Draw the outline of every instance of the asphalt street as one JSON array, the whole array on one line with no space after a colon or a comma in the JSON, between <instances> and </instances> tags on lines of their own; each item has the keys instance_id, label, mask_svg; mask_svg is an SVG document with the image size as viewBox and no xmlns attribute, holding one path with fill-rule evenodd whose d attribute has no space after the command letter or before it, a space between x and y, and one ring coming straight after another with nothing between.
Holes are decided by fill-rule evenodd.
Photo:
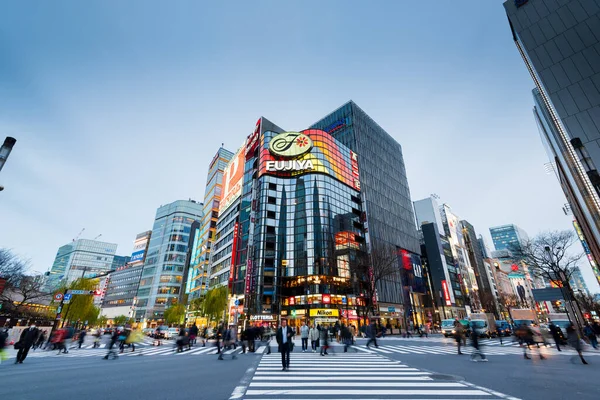
<instances>
[{"instance_id":1,"label":"asphalt street","mask_svg":"<svg viewBox=\"0 0 600 400\"><path fill-rule=\"evenodd\" d=\"M114 360L103 360L100 353L99 357L71 358L44 358L28 357L23 364L13 364L12 359L0 364L0 399L21 400L56 400L75 399L98 400L149 400L182 399L207 400L228 399L249 368L254 369L260 358L260 355L242 355L233 360L228 356L223 361L217 360L217 356L207 357L156 357L152 358L143 356L131 357L120 357Z\"/></svg>"},{"instance_id":2,"label":"asphalt street","mask_svg":"<svg viewBox=\"0 0 600 400\"><path fill-rule=\"evenodd\" d=\"M291 371L281 371L280 356L274 347L270 356L265 351L254 354L239 354L241 349L229 351L224 361L218 361L212 346L205 348L197 347L183 353L175 353L171 342L157 348L148 342L134 353L126 353L115 360L103 360L106 349L73 349L65 356L52 351L32 351L23 364L14 365L12 358L0 365L0 399L59 399L72 398L130 400L179 399L244 400L304 399L415 399L463 399L548 400L574 398L581 400L596 400L598 396L595 383L600 372L600 352L588 351L586 355L589 365L582 365L572 350L566 348L560 353L552 347L540 349L548 359L525 360L518 345L510 341L481 341L490 362L472 362L469 357L470 347L464 348L465 356L456 355L455 341L435 336L427 339L387 337L379 342L379 348L366 348L364 339L359 339L356 351L344 352L336 343L331 355L323 357L311 352L301 353L299 340L291 358Z\"/></svg>"}]
</instances>

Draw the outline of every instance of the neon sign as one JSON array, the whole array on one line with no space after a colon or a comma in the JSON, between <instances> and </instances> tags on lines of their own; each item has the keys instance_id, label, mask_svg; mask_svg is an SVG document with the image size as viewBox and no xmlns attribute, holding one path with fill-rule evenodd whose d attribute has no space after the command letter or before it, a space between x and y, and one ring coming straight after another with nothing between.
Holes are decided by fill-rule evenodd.
<instances>
[{"instance_id":1,"label":"neon sign","mask_svg":"<svg viewBox=\"0 0 600 400\"><path fill-rule=\"evenodd\" d=\"M295 132L286 132L276 136L269 142L269 151L274 155L284 157L297 157L308 152L312 149L313 145L312 139L303 133Z\"/></svg>"}]
</instances>

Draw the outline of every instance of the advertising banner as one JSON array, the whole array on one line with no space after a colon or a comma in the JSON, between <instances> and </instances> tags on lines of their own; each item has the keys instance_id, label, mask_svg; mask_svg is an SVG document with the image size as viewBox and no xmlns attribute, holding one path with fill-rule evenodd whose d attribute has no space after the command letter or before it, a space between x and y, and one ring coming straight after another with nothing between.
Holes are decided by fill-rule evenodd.
<instances>
[{"instance_id":1,"label":"advertising banner","mask_svg":"<svg viewBox=\"0 0 600 400\"><path fill-rule=\"evenodd\" d=\"M219 206L219 214L225 210L241 195L245 162L244 152L245 146L242 146L233 157L225 169L223 175L223 185L221 198Z\"/></svg>"},{"instance_id":2,"label":"advertising banner","mask_svg":"<svg viewBox=\"0 0 600 400\"><path fill-rule=\"evenodd\" d=\"M310 129L299 132L287 132L279 134L272 132L265 132L261 140L258 176L269 175L288 177L311 173L323 173L331 176L356 190L360 190L358 156L349 149L337 141L329 133L315 129Z\"/></svg>"}]
</instances>

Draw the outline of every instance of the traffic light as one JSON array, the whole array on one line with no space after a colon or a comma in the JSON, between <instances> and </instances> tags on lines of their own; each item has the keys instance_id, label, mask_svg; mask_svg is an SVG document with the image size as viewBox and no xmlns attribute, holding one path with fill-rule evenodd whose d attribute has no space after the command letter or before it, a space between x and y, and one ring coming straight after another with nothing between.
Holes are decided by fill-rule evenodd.
<instances>
[{"instance_id":1,"label":"traffic light","mask_svg":"<svg viewBox=\"0 0 600 400\"><path fill-rule=\"evenodd\" d=\"M585 319L590 319L591 317L592 316L588 313L584 313L584 315L583 315Z\"/></svg>"}]
</instances>

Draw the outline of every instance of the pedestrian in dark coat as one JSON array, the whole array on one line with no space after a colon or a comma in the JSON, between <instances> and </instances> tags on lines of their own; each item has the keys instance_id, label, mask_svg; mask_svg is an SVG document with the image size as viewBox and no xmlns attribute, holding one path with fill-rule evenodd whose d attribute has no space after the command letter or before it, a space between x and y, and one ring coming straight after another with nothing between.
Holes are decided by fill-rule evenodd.
<instances>
[{"instance_id":1,"label":"pedestrian in dark coat","mask_svg":"<svg viewBox=\"0 0 600 400\"><path fill-rule=\"evenodd\" d=\"M281 326L277 329L276 336L276 340L278 344L279 351L282 356L282 371L289 370L290 360L290 353L293 348L293 338L295 334L295 330L287 325L287 320L283 319L281 321Z\"/></svg>"},{"instance_id":2,"label":"pedestrian in dark coat","mask_svg":"<svg viewBox=\"0 0 600 400\"><path fill-rule=\"evenodd\" d=\"M572 323L566 328L567 334L567 343L575 350L576 350L583 364L588 364L584 358L582 354L582 347L580 338L578 333Z\"/></svg>"},{"instance_id":3,"label":"pedestrian in dark coat","mask_svg":"<svg viewBox=\"0 0 600 400\"><path fill-rule=\"evenodd\" d=\"M39 335L39 331L33 322L30 327L26 329L21 333L19 341L15 344L15 348L18 348L17 358L16 356L15 364L22 364L26 357L30 349L36 341Z\"/></svg>"}]
</instances>

